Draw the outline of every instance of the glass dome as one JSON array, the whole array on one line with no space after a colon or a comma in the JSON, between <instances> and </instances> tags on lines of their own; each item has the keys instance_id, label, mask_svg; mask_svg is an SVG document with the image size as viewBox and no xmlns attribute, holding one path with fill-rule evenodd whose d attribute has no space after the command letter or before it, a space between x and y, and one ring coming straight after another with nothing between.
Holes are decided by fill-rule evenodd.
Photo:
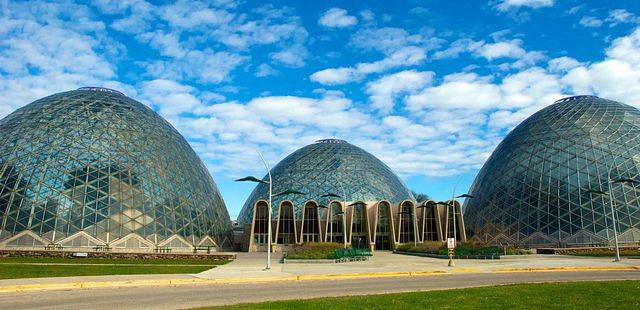
<instances>
[{"instance_id":1,"label":"glass dome","mask_svg":"<svg viewBox=\"0 0 640 310\"><path fill-rule=\"evenodd\" d=\"M339 195L347 201L354 201L358 200L367 201L388 200L392 203L398 203L407 199L415 200L404 184L392 170L376 157L360 148L341 140L335 139L327 139L317 141L294 152L277 164L271 171L273 182L273 193L276 194L286 190L298 190L306 195L289 195L274 197L272 211L276 212L281 200L291 200L295 206L296 218L301 218L301 212L304 202L313 199L321 203L326 203L327 198L321 198L322 195L330 193ZM268 184L258 184L245 203L238 219L239 223L251 223L254 204L260 199L268 199ZM267 181L269 176L262 179Z\"/></svg>"},{"instance_id":2,"label":"glass dome","mask_svg":"<svg viewBox=\"0 0 640 310\"><path fill-rule=\"evenodd\" d=\"M174 248L196 246L221 246L229 243L231 224L225 205L215 184L204 165L182 136L166 121L149 108L117 91L104 88L87 87L42 98L15 111L0 121L0 246L39 246L50 244L62 246L106 246L149 249L162 246Z\"/></svg>"},{"instance_id":3,"label":"glass dome","mask_svg":"<svg viewBox=\"0 0 640 310\"><path fill-rule=\"evenodd\" d=\"M512 130L493 152L478 174L469 193L475 197L465 202L465 223L474 239L496 244L501 243L528 245L590 245L607 243L614 238L611 202L616 210L616 223L621 241L640 242L640 187L626 183L612 183L608 181L623 178L640 180L640 111L625 104L592 96L577 96L562 99L534 114ZM588 190L606 192L606 194L592 192Z\"/></svg>"}]
</instances>

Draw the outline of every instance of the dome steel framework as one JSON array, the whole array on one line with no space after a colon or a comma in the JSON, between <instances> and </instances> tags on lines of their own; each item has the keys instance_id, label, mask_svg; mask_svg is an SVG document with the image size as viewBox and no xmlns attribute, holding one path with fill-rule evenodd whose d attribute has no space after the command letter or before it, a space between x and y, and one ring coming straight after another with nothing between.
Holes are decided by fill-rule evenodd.
<instances>
[{"instance_id":1,"label":"dome steel framework","mask_svg":"<svg viewBox=\"0 0 640 310\"><path fill-rule=\"evenodd\" d=\"M616 224L622 242L640 242L640 188L632 184L612 183L612 180L623 178L640 180L640 111L628 105L592 96L576 96L560 100L536 113L512 130L498 146L481 169L470 190L470 194L476 198L465 201L465 222L470 235L474 239L496 244L543 245L549 246L606 244L614 239L611 202L616 213ZM596 195L593 191L605 192Z\"/></svg>"},{"instance_id":2,"label":"dome steel framework","mask_svg":"<svg viewBox=\"0 0 640 310\"><path fill-rule=\"evenodd\" d=\"M283 200L291 201L295 207L296 218L302 218L302 209L306 201L315 200L324 203L330 199L320 197L330 193L342 196L332 199L350 201L372 201L387 200L395 204L405 200L415 200L405 185L388 166L371 154L345 141L336 139L326 139L317 141L298 150L286 157L271 170L274 194L290 189L304 192L306 195L287 195L274 197L273 202L272 212L276 218L278 207ZM237 221L241 224L251 223L255 203L261 199L268 199L268 184L258 184L246 201ZM268 176L262 179L268 182Z\"/></svg>"},{"instance_id":3,"label":"dome steel framework","mask_svg":"<svg viewBox=\"0 0 640 310\"><path fill-rule=\"evenodd\" d=\"M117 91L104 88L89 87L48 96L19 109L0 121L0 246L9 247L101 247L132 250L151 250L159 248L191 249L197 246L223 246L229 242L231 226L227 210L216 186L206 168L185 140L170 124L149 108Z\"/></svg>"}]
</instances>

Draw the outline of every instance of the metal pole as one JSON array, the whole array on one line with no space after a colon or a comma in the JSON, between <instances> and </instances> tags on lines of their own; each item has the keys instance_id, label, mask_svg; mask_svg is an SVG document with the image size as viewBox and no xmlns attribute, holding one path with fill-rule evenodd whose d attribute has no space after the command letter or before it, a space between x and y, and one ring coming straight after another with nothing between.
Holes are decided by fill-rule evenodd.
<instances>
[{"instance_id":1,"label":"metal pole","mask_svg":"<svg viewBox=\"0 0 640 310\"><path fill-rule=\"evenodd\" d=\"M452 194L452 197L451 204L453 208L453 237L457 242L457 236L456 217L455 198L455 193L458 183L459 185L460 180L459 178L454 187Z\"/></svg>"},{"instance_id":2,"label":"metal pole","mask_svg":"<svg viewBox=\"0 0 640 310\"><path fill-rule=\"evenodd\" d=\"M343 195L343 202L341 208L343 220L343 240L345 250L347 248L346 229L346 192L342 183L340 179L338 179L339 184L341 188Z\"/></svg>"},{"instance_id":3,"label":"metal pole","mask_svg":"<svg viewBox=\"0 0 640 310\"><path fill-rule=\"evenodd\" d=\"M454 242L458 243L457 242L457 237L456 216L455 195L455 193L458 185L461 179L462 178L458 178L458 180L454 186L452 194L451 205L453 209L453 234ZM455 266L454 259L453 261L453 256L450 256L449 259L448 266L452 267Z\"/></svg>"},{"instance_id":4,"label":"metal pole","mask_svg":"<svg viewBox=\"0 0 640 310\"><path fill-rule=\"evenodd\" d=\"M267 170L269 179L269 192L268 215L268 234L267 251L267 255L266 270L270 270L271 248L272 238L271 234L272 234L271 230L272 212L272 178L269 167L262 154L258 151L257 151L264 165Z\"/></svg>"}]
</instances>

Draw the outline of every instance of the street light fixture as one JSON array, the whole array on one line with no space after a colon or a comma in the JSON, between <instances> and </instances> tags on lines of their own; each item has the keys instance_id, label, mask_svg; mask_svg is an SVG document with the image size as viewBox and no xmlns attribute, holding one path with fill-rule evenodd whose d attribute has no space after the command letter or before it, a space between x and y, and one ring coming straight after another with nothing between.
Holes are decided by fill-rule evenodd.
<instances>
[{"instance_id":1,"label":"street light fixture","mask_svg":"<svg viewBox=\"0 0 640 310\"><path fill-rule=\"evenodd\" d=\"M617 232L617 226L616 228L617 221L616 208L614 207L613 192L612 187L611 189L611 184L621 184L634 185L640 183L640 181L630 178L617 178L619 179L610 180L609 189L609 194L610 202L612 210L612 215L614 231L614 237L616 248L616 258L613 260L617 262L620 261L619 246L619 242Z\"/></svg>"},{"instance_id":2,"label":"street light fixture","mask_svg":"<svg viewBox=\"0 0 640 310\"><path fill-rule=\"evenodd\" d=\"M271 227L272 223L272 199L274 196L272 192L273 188L273 182L269 166L268 165L260 151L257 152L267 171L269 181L265 181L257 178L253 176L249 176L235 180L235 181L240 182L252 182L264 184L269 184L268 214L267 235L268 239L267 246L267 258L265 270L270 270L271 261L272 229ZM297 194L304 194L304 193L292 190L286 190L276 195Z\"/></svg>"},{"instance_id":3,"label":"street light fixture","mask_svg":"<svg viewBox=\"0 0 640 310\"><path fill-rule=\"evenodd\" d=\"M615 209L613 205L613 202L610 196L610 203L612 215L613 230L615 243L615 255L614 262L616 262L620 261L619 246L617 234L616 220L615 213ZM604 191L588 189L590 190L585 191L590 194L603 195L603 196L608 194Z\"/></svg>"}]
</instances>

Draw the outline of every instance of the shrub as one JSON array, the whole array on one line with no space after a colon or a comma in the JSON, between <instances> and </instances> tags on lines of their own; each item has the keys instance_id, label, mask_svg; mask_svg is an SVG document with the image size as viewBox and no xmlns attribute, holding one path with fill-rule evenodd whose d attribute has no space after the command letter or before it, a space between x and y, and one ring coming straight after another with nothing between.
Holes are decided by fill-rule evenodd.
<instances>
[{"instance_id":1,"label":"shrub","mask_svg":"<svg viewBox=\"0 0 640 310\"><path fill-rule=\"evenodd\" d=\"M524 255L535 254L535 250L531 249L524 249L508 246L510 247L502 248L501 250L501 254L512 255Z\"/></svg>"},{"instance_id":2,"label":"shrub","mask_svg":"<svg viewBox=\"0 0 640 310\"><path fill-rule=\"evenodd\" d=\"M416 246L412 244L404 244L397 247L396 250L401 251L420 253L436 254L445 245L441 242L426 241L428 242L420 243Z\"/></svg>"},{"instance_id":3,"label":"shrub","mask_svg":"<svg viewBox=\"0 0 640 310\"><path fill-rule=\"evenodd\" d=\"M500 254L500 248L496 246L479 246L464 244L460 244L462 245L457 246L455 250L455 255L476 255L491 256ZM440 250L439 254L446 255L449 251L445 248Z\"/></svg>"},{"instance_id":4,"label":"shrub","mask_svg":"<svg viewBox=\"0 0 640 310\"><path fill-rule=\"evenodd\" d=\"M341 249L345 246L340 243L305 243L301 245L296 245L292 246L286 254L286 258L291 259L336 259L335 252L336 249Z\"/></svg>"}]
</instances>

